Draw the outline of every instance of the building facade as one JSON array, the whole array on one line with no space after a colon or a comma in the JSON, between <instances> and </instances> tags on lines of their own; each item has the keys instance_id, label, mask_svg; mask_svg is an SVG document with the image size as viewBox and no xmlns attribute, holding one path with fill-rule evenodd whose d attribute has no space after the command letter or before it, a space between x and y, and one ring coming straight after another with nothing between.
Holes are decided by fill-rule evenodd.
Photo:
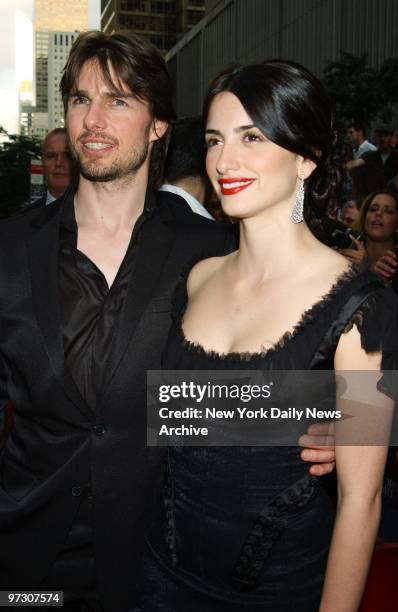
<instances>
[{"instance_id":1,"label":"building facade","mask_svg":"<svg viewBox=\"0 0 398 612\"><path fill-rule=\"evenodd\" d=\"M105 32L111 33L123 29L130 30L137 34L148 38L160 51L165 52L171 48L179 39L202 19L205 13L204 0L101 0L101 29Z\"/></svg>"},{"instance_id":2,"label":"building facade","mask_svg":"<svg viewBox=\"0 0 398 612\"><path fill-rule=\"evenodd\" d=\"M20 134L26 136L33 136L41 140L43 140L49 130L49 122L48 113L38 112L35 108L30 105L22 105L20 112Z\"/></svg>"},{"instance_id":3,"label":"building facade","mask_svg":"<svg viewBox=\"0 0 398 612\"><path fill-rule=\"evenodd\" d=\"M367 53L370 65L377 68L389 57L398 57L398 2L394 0L206 0L206 17L195 27L165 56L175 84L177 113L182 117L200 113L205 90L213 77L225 67L234 63L251 63L273 58L281 58L300 62L320 77L326 64L339 58L340 50L356 55Z\"/></svg>"},{"instance_id":4,"label":"building facade","mask_svg":"<svg viewBox=\"0 0 398 612\"><path fill-rule=\"evenodd\" d=\"M59 87L63 69L67 60L73 43L78 36L78 32L67 32L59 31L50 33L49 38L48 73L48 111L49 129L51 130L55 128L64 126L64 111L61 94Z\"/></svg>"},{"instance_id":5,"label":"building facade","mask_svg":"<svg viewBox=\"0 0 398 612\"><path fill-rule=\"evenodd\" d=\"M35 64L33 113L41 113L41 119L47 113L49 118L55 115L55 109L49 109L50 98L54 100L54 78L59 79L59 73L55 74L56 69L62 70L60 63L53 53L60 48L54 46L54 33L72 33L87 30L88 24L88 0L35 0L35 19L34 23L35 37ZM51 70L51 79L49 77Z\"/></svg>"}]
</instances>

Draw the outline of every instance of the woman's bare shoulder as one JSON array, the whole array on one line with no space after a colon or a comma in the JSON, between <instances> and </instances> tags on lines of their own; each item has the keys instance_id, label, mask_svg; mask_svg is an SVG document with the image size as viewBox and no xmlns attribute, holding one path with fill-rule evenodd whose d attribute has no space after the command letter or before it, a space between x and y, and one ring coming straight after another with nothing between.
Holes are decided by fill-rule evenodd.
<instances>
[{"instance_id":1,"label":"woman's bare shoulder","mask_svg":"<svg viewBox=\"0 0 398 612\"><path fill-rule=\"evenodd\" d=\"M220 272L222 268L230 257L230 255L225 255L227 256L213 257L202 260L195 264L188 275L187 284L187 288L188 296L192 296L194 294L215 275Z\"/></svg>"},{"instance_id":2,"label":"woman's bare shoulder","mask_svg":"<svg viewBox=\"0 0 398 612\"><path fill-rule=\"evenodd\" d=\"M321 276L325 279L326 283L328 280L332 281L347 272L352 268L351 262L345 257L336 251L324 245L322 245L317 255L313 260L317 262L317 266Z\"/></svg>"}]
</instances>

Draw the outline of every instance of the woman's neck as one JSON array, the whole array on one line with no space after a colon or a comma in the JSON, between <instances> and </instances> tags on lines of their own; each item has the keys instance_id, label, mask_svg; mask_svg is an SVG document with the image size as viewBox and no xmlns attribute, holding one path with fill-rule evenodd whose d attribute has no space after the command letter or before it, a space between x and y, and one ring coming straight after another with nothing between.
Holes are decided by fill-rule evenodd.
<instances>
[{"instance_id":1,"label":"woman's neck","mask_svg":"<svg viewBox=\"0 0 398 612\"><path fill-rule=\"evenodd\" d=\"M260 218L245 219L240 225L240 240L239 249L236 255L235 262L239 274L255 283L260 283L271 278L291 273L294 268L298 269L308 257L309 253L318 246L318 242L314 237L305 222L294 224L288 216L274 215L270 213Z\"/></svg>"}]
</instances>

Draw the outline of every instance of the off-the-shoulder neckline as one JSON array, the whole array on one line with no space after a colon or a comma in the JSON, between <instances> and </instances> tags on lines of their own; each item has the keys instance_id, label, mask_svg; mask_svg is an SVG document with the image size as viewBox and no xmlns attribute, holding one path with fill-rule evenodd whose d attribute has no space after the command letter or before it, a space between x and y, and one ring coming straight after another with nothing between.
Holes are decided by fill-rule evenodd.
<instances>
[{"instance_id":1,"label":"off-the-shoulder neckline","mask_svg":"<svg viewBox=\"0 0 398 612\"><path fill-rule=\"evenodd\" d=\"M349 269L340 274L327 292L302 313L301 317L291 330L284 332L280 338L268 348L255 352L246 351L242 352L234 352L220 353L211 349L205 349L201 344L186 337L183 327L183 315L185 311L187 299L185 283L185 306L181 310L180 316L177 322L177 331L180 337L180 340L185 350L213 360L219 360L227 362L234 361L243 362L263 360L272 356L284 348L298 336L306 327L310 323L315 320L322 310L340 293L341 289L363 274L368 277L370 271L356 265L352 265Z\"/></svg>"}]
</instances>

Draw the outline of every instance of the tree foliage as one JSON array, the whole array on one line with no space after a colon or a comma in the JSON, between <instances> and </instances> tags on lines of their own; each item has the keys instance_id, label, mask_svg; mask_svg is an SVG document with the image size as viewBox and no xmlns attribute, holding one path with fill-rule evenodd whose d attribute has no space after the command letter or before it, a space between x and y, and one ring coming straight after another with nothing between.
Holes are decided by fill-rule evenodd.
<instances>
[{"instance_id":1,"label":"tree foliage","mask_svg":"<svg viewBox=\"0 0 398 612\"><path fill-rule=\"evenodd\" d=\"M29 202L30 190L30 161L41 156L41 144L38 139L17 135L9 135L0 126L0 131L7 136L7 139L0 143L0 217L6 217L16 212Z\"/></svg>"},{"instance_id":2,"label":"tree foliage","mask_svg":"<svg viewBox=\"0 0 398 612\"><path fill-rule=\"evenodd\" d=\"M391 121L392 105L398 101L398 59L392 58L386 60L379 69L368 66L368 54L357 56L341 51L339 60L327 64L324 70L324 83L334 103L339 120L345 123L354 119L367 125L376 120Z\"/></svg>"}]
</instances>

